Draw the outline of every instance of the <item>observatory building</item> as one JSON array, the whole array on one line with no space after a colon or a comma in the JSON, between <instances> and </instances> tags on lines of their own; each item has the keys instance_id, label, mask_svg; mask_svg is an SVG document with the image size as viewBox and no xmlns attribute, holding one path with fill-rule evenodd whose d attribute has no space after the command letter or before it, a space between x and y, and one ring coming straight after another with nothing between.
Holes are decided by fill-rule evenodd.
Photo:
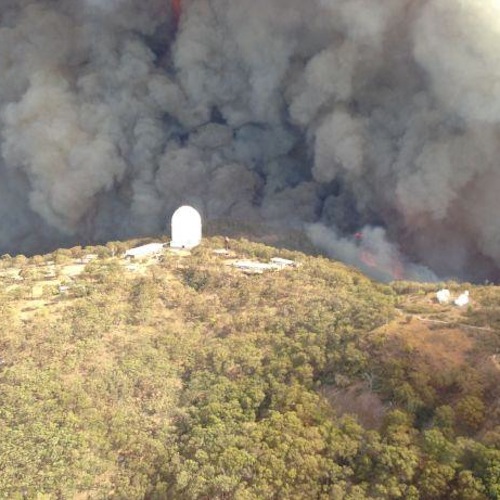
<instances>
[{"instance_id":1,"label":"observatory building","mask_svg":"<svg viewBox=\"0 0 500 500\"><path fill-rule=\"evenodd\" d=\"M182 248L189 249L197 246L200 244L202 236L202 221L199 212L191 206L182 206L173 213L171 224L171 236L172 240L170 244L171 248Z\"/></svg>"},{"instance_id":2,"label":"observatory building","mask_svg":"<svg viewBox=\"0 0 500 500\"><path fill-rule=\"evenodd\" d=\"M127 250L124 256L126 258L130 258L134 259L151 257L155 255L158 255L164 251L164 243L151 243L145 245Z\"/></svg>"}]
</instances>

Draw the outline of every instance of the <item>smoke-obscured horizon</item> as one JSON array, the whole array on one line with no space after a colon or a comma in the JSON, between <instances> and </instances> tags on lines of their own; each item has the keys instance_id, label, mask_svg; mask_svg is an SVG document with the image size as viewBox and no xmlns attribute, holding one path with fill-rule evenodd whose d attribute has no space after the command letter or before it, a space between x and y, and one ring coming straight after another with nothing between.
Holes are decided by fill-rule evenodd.
<instances>
[{"instance_id":1,"label":"smoke-obscured horizon","mask_svg":"<svg viewBox=\"0 0 500 500\"><path fill-rule=\"evenodd\" d=\"M430 279L434 276L497 280L500 267L500 44L500 3L495 0L228 0L182 0L179 19L171 0L3 0L0 9L0 252L35 253L62 245L159 233L176 207L187 202L200 209L205 219L228 217L305 229L311 241L326 252L363 268L374 276Z\"/></svg>"}]
</instances>

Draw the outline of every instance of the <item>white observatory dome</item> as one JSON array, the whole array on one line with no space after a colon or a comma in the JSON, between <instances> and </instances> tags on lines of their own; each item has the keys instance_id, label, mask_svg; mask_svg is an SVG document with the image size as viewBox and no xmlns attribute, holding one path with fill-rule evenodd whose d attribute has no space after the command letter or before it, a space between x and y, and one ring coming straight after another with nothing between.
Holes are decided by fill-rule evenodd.
<instances>
[{"instance_id":1,"label":"white observatory dome","mask_svg":"<svg viewBox=\"0 0 500 500\"><path fill-rule=\"evenodd\" d=\"M189 249L195 247L200 244L202 236L202 221L199 212L191 206L182 206L173 213L171 224L171 236L172 240L170 246L174 248L185 248Z\"/></svg>"}]
</instances>

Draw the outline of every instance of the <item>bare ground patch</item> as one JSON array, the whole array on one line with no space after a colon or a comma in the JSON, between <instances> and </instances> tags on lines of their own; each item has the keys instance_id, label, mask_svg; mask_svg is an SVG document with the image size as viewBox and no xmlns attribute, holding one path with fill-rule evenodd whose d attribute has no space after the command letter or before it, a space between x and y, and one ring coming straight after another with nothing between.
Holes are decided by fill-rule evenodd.
<instances>
[{"instance_id":1,"label":"bare ground patch","mask_svg":"<svg viewBox=\"0 0 500 500\"><path fill-rule=\"evenodd\" d=\"M320 394L328 400L339 417L346 414L355 415L362 426L368 429L378 430L381 427L386 410L381 398L371 390L368 384L361 382L345 389L341 389L333 387L325 387L320 390Z\"/></svg>"}]
</instances>

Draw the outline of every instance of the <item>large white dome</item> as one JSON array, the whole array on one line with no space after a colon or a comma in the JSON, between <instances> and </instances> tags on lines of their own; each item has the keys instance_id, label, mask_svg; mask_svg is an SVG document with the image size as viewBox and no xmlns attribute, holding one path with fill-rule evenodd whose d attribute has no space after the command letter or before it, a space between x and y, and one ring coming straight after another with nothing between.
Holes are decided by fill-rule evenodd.
<instances>
[{"instance_id":1,"label":"large white dome","mask_svg":"<svg viewBox=\"0 0 500 500\"><path fill-rule=\"evenodd\" d=\"M171 234L172 240L169 246L176 248L192 248L200 244L202 236L202 221L199 212L191 206L181 206L173 214L171 222Z\"/></svg>"}]
</instances>

